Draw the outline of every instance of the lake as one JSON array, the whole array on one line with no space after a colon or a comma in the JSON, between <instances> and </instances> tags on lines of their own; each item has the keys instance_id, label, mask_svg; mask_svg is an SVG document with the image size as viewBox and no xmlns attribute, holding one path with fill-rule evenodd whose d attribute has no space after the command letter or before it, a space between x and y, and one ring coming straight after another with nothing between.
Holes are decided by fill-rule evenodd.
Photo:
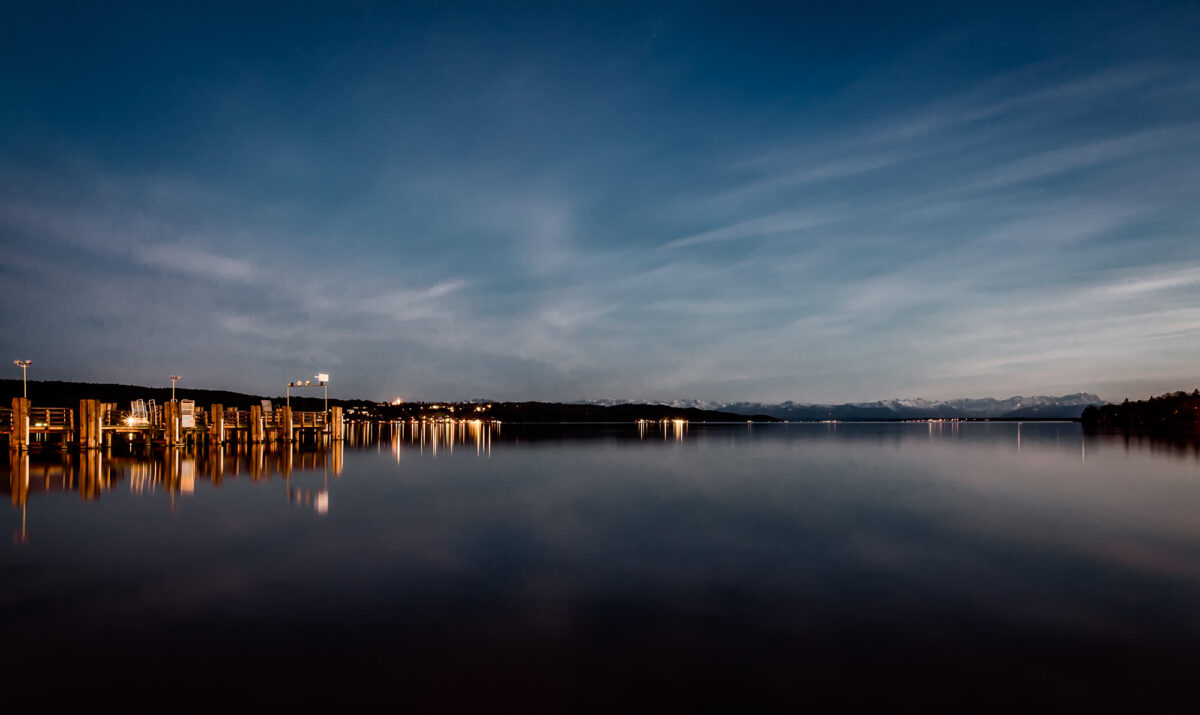
<instances>
[{"instance_id":1,"label":"lake","mask_svg":"<svg viewBox=\"0 0 1200 715\"><path fill-rule=\"evenodd\" d=\"M1200 659L1200 447L1191 442L1086 434L1074 423L948 423L507 425L355 427L345 445L105 452L89 454L51 451L11 458L1 480L13 506L0 512L9 540L0 545L0 679L7 695L50 710L68 700L167 712L336 708L696 711L868 705L952 710L1157 709L1191 695Z\"/></svg>"}]
</instances>

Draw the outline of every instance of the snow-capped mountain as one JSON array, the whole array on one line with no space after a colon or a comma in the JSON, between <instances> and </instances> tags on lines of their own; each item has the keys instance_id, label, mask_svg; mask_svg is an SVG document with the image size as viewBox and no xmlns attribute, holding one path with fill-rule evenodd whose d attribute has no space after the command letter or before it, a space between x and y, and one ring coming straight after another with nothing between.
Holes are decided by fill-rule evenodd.
<instances>
[{"instance_id":1,"label":"snow-capped mountain","mask_svg":"<svg viewBox=\"0 0 1200 715\"><path fill-rule=\"evenodd\" d=\"M1051 418L1074 419L1079 417L1086 406L1105 404L1097 395L1085 393L1060 396L1016 396L1005 399L986 398L933 401L921 399L898 399L870 402L823 405L796 403L790 401L778 404L746 403L734 403L715 408L740 414L765 414L787 420L826 419L908 419L931 418Z\"/></svg>"},{"instance_id":2,"label":"snow-capped mountain","mask_svg":"<svg viewBox=\"0 0 1200 715\"><path fill-rule=\"evenodd\" d=\"M867 402L835 404L813 404L788 401L776 404L753 402L722 403L698 400L679 400L668 403L673 406L725 411L745 415L767 415L786 420L856 419L860 420L883 419L964 418L1041 418L1074 419L1079 417L1086 406L1106 404L1099 396L1087 392L1061 396L1016 396L1005 399L985 398L932 401L923 399L896 399ZM585 403L604 405L629 404L630 400L593 400Z\"/></svg>"}]
</instances>

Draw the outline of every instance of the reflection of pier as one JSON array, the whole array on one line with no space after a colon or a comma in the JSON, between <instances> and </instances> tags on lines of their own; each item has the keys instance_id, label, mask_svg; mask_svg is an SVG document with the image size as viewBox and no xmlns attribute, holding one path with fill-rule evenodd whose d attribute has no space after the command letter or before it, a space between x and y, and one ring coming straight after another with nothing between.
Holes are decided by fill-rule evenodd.
<instances>
[{"instance_id":1,"label":"reflection of pier","mask_svg":"<svg viewBox=\"0 0 1200 715\"><path fill-rule=\"evenodd\" d=\"M340 477L343 470L344 442L332 442L324 449L304 449L294 446L238 443L215 448L189 446L169 448L146 455L136 455L103 449L33 455L28 451L9 450L9 477L0 481L0 488L8 487L12 505L22 507L21 541L27 539L25 514L28 501L38 494L76 491L82 500L93 501L126 483L133 494L169 493L173 499L176 494L193 494L205 480L213 488L220 488L226 479L247 479L254 481L282 477L288 485L289 500L311 503L322 513L328 509L327 481L323 489L293 489L290 480L294 475L311 474Z\"/></svg>"},{"instance_id":2,"label":"reflection of pier","mask_svg":"<svg viewBox=\"0 0 1200 715\"><path fill-rule=\"evenodd\" d=\"M127 481L133 493L152 492L160 489L187 492L194 491L197 484L207 480L214 487L220 487L226 479L268 479L278 476L287 479L294 474L326 470L339 477L343 468L343 443L333 443L324 449L308 450L279 446L234 444L218 449L182 447L157 451L148 456L101 450L55 453L52 459L35 458L28 453L9 452L10 475L7 481L14 504L32 493L77 491L84 500L93 499Z\"/></svg>"},{"instance_id":3,"label":"reflection of pier","mask_svg":"<svg viewBox=\"0 0 1200 715\"><path fill-rule=\"evenodd\" d=\"M81 399L78 409L55 407L34 407L26 398L12 398L12 409L0 409L0 434L6 434L10 449L23 450L37 443L76 447L86 450L110 447L116 442L179 446L188 444L237 442L249 444L330 440L336 443L344 438L344 423L341 406L334 406L327 412L294 411L289 407L253 406L246 411L214 404L205 409L197 409L189 402L172 401L138 414L118 411L115 404Z\"/></svg>"}]
</instances>

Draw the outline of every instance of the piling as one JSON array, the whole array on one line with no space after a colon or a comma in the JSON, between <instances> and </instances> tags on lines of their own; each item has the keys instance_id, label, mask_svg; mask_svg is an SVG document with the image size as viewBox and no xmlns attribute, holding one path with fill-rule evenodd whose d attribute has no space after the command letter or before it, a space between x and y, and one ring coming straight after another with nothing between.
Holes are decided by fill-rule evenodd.
<instances>
[{"instance_id":1,"label":"piling","mask_svg":"<svg viewBox=\"0 0 1200 715\"><path fill-rule=\"evenodd\" d=\"M250 440L251 444L261 444L264 440L264 429L262 409L261 405L251 405L250 410L249 422Z\"/></svg>"},{"instance_id":2,"label":"piling","mask_svg":"<svg viewBox=\"0 0 1200 715\"><path fill-rule=\"evenodd\" d=\"M344 438L343 408L340 406L335 406L331 408L330 425L330 433L332 441L342 441Z\"/></svg>"},{"instance_id":3,"label":"piling","mask_svg":"<svg viewBox=\"0 0 1200 715\"><path fill-rule=\"evenodd\" d=\"M290 442L293 437L293 416L290 406L282 406L277 409L277 416L282 434L282 439L286 442Z\"/></svg>"},{"instance_id":4,"label":"piling","mask_svg":"<svg viewBox=\"0 0 1200 715\"><path fill-rule=\"evenodd\" d=\"M170 447L178 446L182 443L181 424L181 413L179 401L170 401L163 404L163 418L164 434L166 445Z\"/></svg>"},{"instance_id":5,"label":"piling","mask_svg":"<svg viewBox=\"0 0 1200 715\"><path fill-rule=\"evenodd\" d=\"M12 400L12 430L10 440L10 448L19 451L29 450L29 424L30 402L27 398L15 397Z\"/></svg>"},{"instance_id":6,"label":"piling","mask_svg":"<svg viewBox=\"0 0 1200 715\"><path fill-rule=\"evenodd\" d=\"M219 404L212 404L210 408L209 437L213 444L224 444L226 440L225 429L225 414L223 405Z\"/></svg>"},{"instance_id":7,"label":"piling","mask_svg":"<svg viewBox=\"0 0 1200 715\"><path fill-rule=\"evenodd\" d=\"M93 399L81 399L79 403L79 416L77 424L77 446L83 450L92 450L101 448L103 444L103 414L100 401Z\"/></svg>"}]
</instances>

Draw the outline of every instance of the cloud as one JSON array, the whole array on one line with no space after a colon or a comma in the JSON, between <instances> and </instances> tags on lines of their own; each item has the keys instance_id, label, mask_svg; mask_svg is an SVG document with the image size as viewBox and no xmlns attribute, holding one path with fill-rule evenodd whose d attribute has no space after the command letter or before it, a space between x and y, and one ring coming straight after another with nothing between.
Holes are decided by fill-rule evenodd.
<instances>
[{"instance_id":1,"label":"cloud","mask_svg":"<svg viewBox=\"0 0 1200 715\"><path fill-rule=\"evenodd\" d=\"M360 299L357 304L358 308L366 313L384 316L400 321L423 320L445 318L450 314L440 303L439 299L461 290L467 283L463 280L451 280L440 282L427 288L398 290Z\"/></svg>"},{"instance_id":2,"label":"cloud","mask_svg":"<svg viewBox=\"0 0 1200 715\"><path fill-rule=\"evenodd\" d=\"M153 244L134 248L133 253L135 258L144 265L172 272L182 273L220 281L247 282L254 280L256 272L249 261L221 255L182 245Z\"/></svg>"},{"instance_id":3,"label":"cloud","mask_svg":"<svg viewBox=\"0 0 1200 715\"><path fill-rule=\"evenodd\" d=\"M688 247L711 243L766 237L792 233L828 224L835 220L835 215L830 213L800 212L772 215L743 222L722 228L695 234L674 240L664 245L664 248L673 249Z\"/></svg>"},{"instance_id":4,"label":"cloud","mask_svg":"<svg viewBox=\"0 0 1200 715\"><path fill-rule=\"evenodd\" d=\"M193 107L168 107L151 131L103 132L48 117L28 135L71 137L0 156L0 256L6 257L0 297L15 326L0 341L44 346L39 363L69 379L79 354L110 346L112 380L178 371L254 391L317 361L339 365L346 394L563 398L611 394L653 398L848 400L902 393L945 398L968 383L972 394L1083 390L1135 368L1139 350L1148 374L1166 375L1200 349L1195 331L1200 183L1193 161L1200 138L1200 105L1194 63L1162 53L1146 62L1114 44L1103 57L1052 53L1032 64L967 62L938 44L920 63L882 53L798 84L776 64L735 87L716 74L688 72L697 57L659 58L660 44L594 60L532 45L473 52L463 63L422 63L424 49L384 70L333 44L328 61L340 70L335 102L312 105L301 121L290 121L275 100L305 98L314 87L281 76L234 82L216 76ZM433 75L394 72L401 66L434 66Z\"/></svg>"}]
</instances>

